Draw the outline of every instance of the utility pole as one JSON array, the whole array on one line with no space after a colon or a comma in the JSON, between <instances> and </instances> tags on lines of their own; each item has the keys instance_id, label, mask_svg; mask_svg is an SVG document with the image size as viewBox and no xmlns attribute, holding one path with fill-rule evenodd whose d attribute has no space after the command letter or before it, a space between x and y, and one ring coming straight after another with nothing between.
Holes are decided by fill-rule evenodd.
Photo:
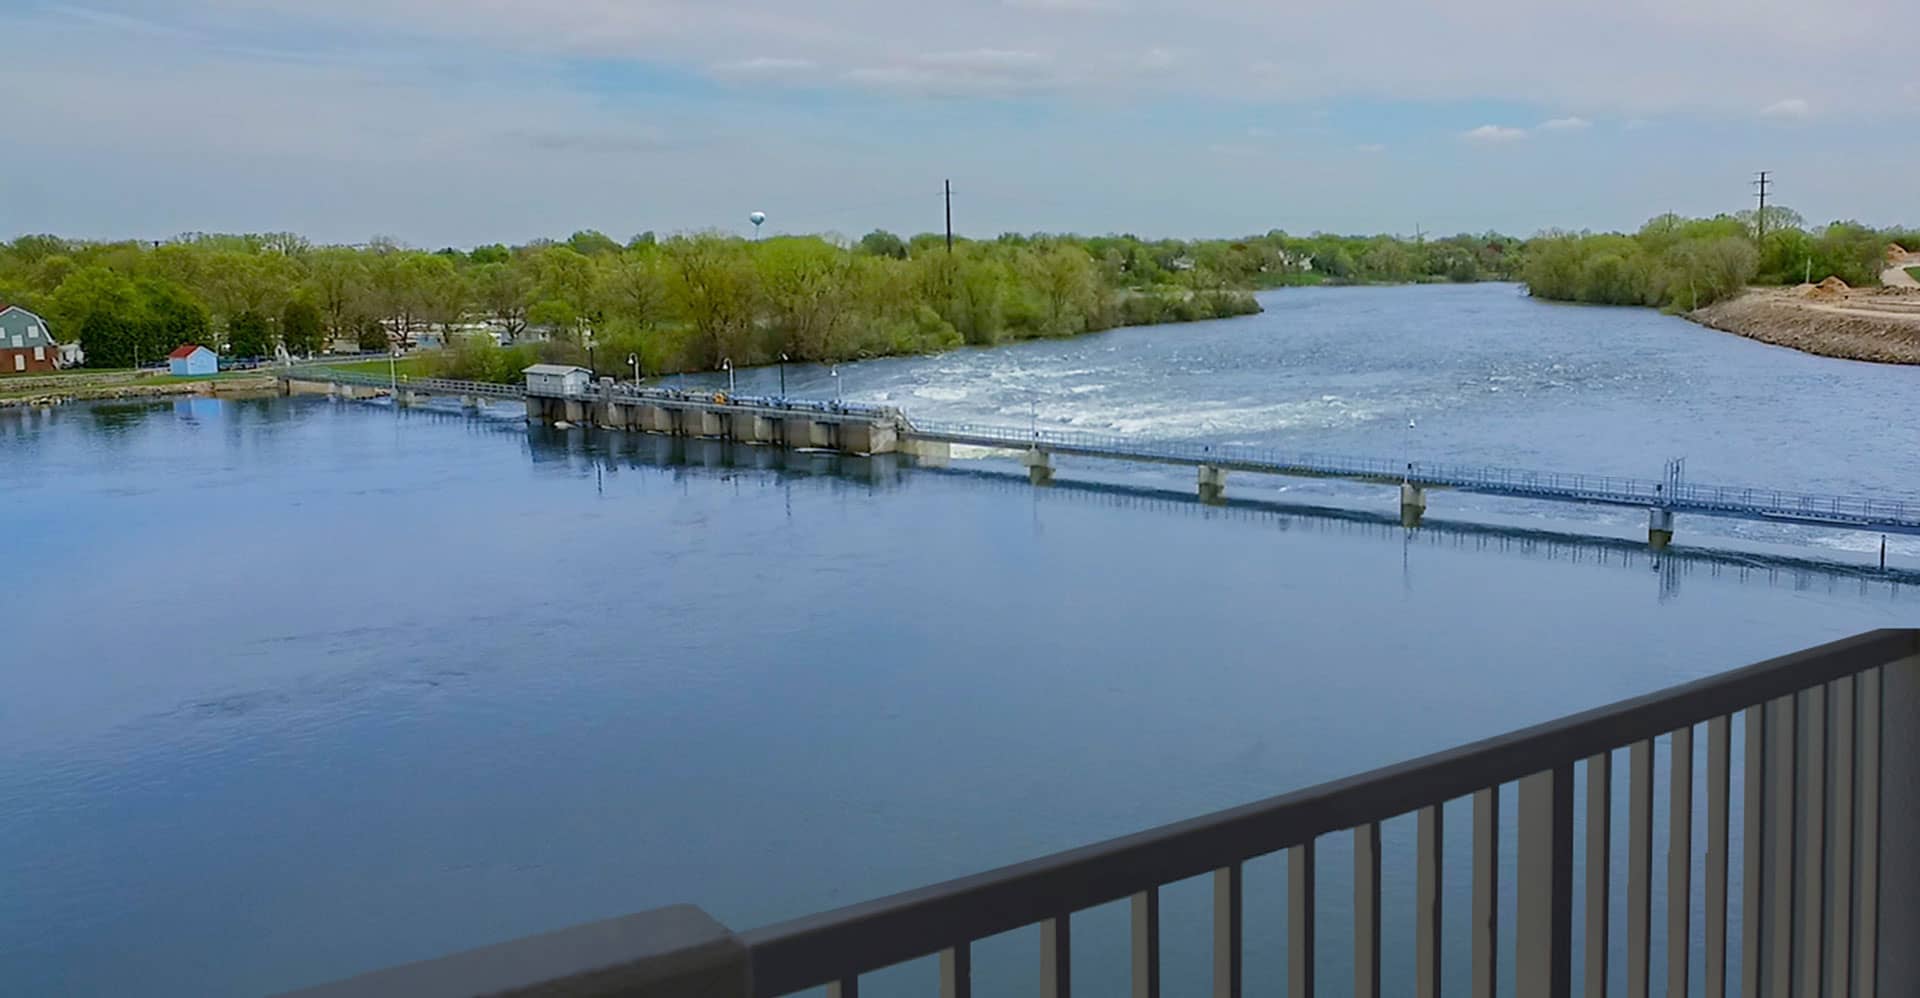
<instances>
[{"instance_id":1,"label":"utility pole","mask_svg":"<svg viewBox=\"0 0 1920 998\"><path fill-rule=\"evenodd\" d=\"M951 192L951 181L946 179L943 183L945 202L945 227L946 249L950 256L953 246Z\"/></svg>"},{"instance_id":2,"label":"utility pole","mask_svg":"<svg viewBox=\"0 0 1920 998\"><path fill-rule=\"evenodd\" d=\"M1753 183L1757 190L1758 204L1758 212L1756 216L1756 242L1763 240L1765 233L1765 213L1766 201L1770 183L1770 170L1757 171L1756 178Z\"/></svg>"}]
</instances>

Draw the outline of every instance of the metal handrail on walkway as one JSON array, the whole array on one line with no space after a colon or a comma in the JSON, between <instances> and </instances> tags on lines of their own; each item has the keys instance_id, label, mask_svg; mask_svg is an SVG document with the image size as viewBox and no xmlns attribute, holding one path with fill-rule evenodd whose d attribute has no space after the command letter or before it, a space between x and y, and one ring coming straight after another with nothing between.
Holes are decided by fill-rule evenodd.
<instances>
[{"instance_id":1,"label":"metal handrail on walkway","mask_svg":"<svg viewBox=\"0 0 1920 998\"><path fill-rule=\"evenodd\" d=\"M1068 998L1074 913L1131 898L1132 995L1159 996L1160 888L1210 872L1213 886L1212 995L1242 995L1244 863L1260 856L1287 853L1287 995L1313 996L1316 971L1316 843L1329 834L1353 835L1353 960L1356 996L1382 994L1382 821L1416 815L1417 903L1413 952L1390 955L1415 967L1417 995L1439 995L1446 920L1469 917L1472 996L1492 998L1509 972L1519 995L1570 998L1574 946L1584 950L1585 994L1606 994L1611 953L1624 946L1628 994L1649 994L1656 932L1651 920L1655 741L1669 741L1669 850L1664 858L1666 994L1686 994L1696 972L1709 996L1723 996L1736 967L1746 995L1912 995L1920 989L1920 821L1920 629L1876 631L1357 776L1031 861L737 934L682 906L372 974L304 994L450 996L522 987L566 988L591 981L599 994L773 998L824 985L841 998L857 994L861 975L910 960L938 955L942 996L970 998L972 943L1010 930L1038 927L1043 997ZM1627 752L1626 937L1611 938L1613 765ZM1515 963L1502 967L1498 907L1502 807L1513 800L1517 822ZM1443 866L1444 809L1470 800L1473 817L1471 868L1456 872ZM1733 724L1744 728L1740 829L1731 827ZM1706 828L1694 828L1695 743L1704 725ZM1461 874L1471 883L1471 912L1445 912L1443 883ZM1575 793L1585 795L1585 849L1575 860ZM1705 953L1694 963L1690 921L1699 896ZM1576 874L1583 883L1584 932L1575 939ZM1742 896L1729 892L1730 858L1738 848ZM1696 835L1704 839L1706 862L1694 869Z\"/></svg>"}]
</instances>

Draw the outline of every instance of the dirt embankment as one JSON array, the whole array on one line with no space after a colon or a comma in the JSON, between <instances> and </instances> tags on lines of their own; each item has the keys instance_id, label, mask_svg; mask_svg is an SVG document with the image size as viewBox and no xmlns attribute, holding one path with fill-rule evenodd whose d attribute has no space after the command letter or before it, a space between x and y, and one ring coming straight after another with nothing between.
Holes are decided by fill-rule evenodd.
<instances>
[{"instance_id":1,"label":"dirt embankment","mask_svg":"<svg viewBox=\"0 0 1920 998\"><path fill-rule=\"evenodd\" d=\"M1887 363L1920 364L1920 287L1895 286L1855 289L1831 278L1819 284L1780 289L1755 287L1734 298L1687 313L1688 318L1712 328L1823 356Z\"/></svg>"}]
</instances>

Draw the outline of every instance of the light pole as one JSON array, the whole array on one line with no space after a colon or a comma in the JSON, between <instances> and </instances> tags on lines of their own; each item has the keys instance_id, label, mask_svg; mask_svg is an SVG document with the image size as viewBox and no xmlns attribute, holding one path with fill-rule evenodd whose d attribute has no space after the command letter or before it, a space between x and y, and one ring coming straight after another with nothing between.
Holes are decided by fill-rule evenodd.
<instances>
[{"instance_id":1,"label":"light pole","mask_svg":"<svg viewBox=\"0 0 1920 998\"><path fill-rule=\"evenodd\" d=\"M630 353L628 360L633 367L634 375L634 382L636 386L640 384L641 380L639 357L637 353Z\"/></svg>"},{"instance_id":2,"label":"light pole","mask_svg":"<svg viewBox=\"0 0 1920 998\"><path fill-rule=\"evenodd\" d=\"M786 395L786 387L784 373L784 364L789 359L787 354L783 352L779 355L779 361L780 395L783 399Z\"/></svg>"},{"instance_id":3,"label":"light pole","mask_svg":"<svg viewBox=\"0 0 1920 998\"><path fill-rule=\"evenodd\" d=\"M1407 472L1406 478L1410 481L1413 464L1412 448L1413 442L1413 432L1416 426L1415 418L1410 415L1407 425L1408 432L1405 452Z\"/></svg>"},{"instance_id":4,"label":"light pole","mask_svg":"<svg viewBox=\"0 0 1920 998\"><path fill-rule=\"evenodd\" d=\"M397 400L397 358L398 352L397 348L390 348L389 352L390 370L390 390Z\"/></svg>"},{"instance_id":5,"label":"light pole","mask_svg":"<svg viewBox=\"0 0 1920 998\"><path fill-rule=\"evenodd\" d=\"M840 375L837 369L837 365L830 368L830 375L833 379L834 389L834 398L837 402L841 397L840 386Z\"/></svg>"},{"instance_id":6,"label":"light pole","mask_svg":"<svg viewBox=\"0 0 1920 998\"><path fill-rule=\"evenodd\" d=\"M728 395L734 394L735 386L735 379L734 370L730 358L723 358L723 370L725 370L728 376Z\"/></svg>"}]
</instances>

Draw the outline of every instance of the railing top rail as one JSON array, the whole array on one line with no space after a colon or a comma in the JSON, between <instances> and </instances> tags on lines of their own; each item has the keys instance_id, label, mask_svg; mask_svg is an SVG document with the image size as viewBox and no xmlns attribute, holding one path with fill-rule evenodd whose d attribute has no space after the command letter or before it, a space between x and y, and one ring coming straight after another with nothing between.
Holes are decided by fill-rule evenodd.
<instances>
[{"instance_id":1,"label":"railing top rail","mask_svg":"<svg viewBox=\"0 0 1920 998\"><path fill-rule=\"evenodd\" d=\"M755 993L764 997L788 994L938 952L945 948L1127 897L1131 894L1309 841L1320 835L1382 821L1703 722L1920 653L1920 629L1885 629L1867 633L1344 779L1018 864L756 929L742 936L752 952Z\"/></svg>"}]
</instances>

